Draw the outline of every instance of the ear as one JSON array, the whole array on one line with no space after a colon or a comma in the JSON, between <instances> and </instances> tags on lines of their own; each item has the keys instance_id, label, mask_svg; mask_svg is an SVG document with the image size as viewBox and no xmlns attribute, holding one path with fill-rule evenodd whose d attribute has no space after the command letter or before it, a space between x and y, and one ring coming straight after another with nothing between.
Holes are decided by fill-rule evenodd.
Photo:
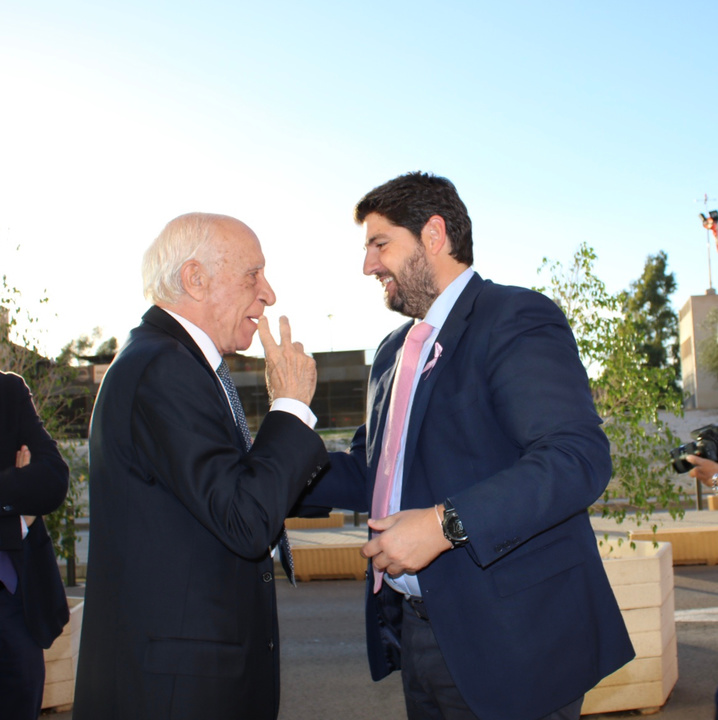
<instances>
[{"instance_id":1,"label":"ear","mask_svg":"<svg viewBox=\"0 0 718 720\"><path fill-rule=\"evenodd\" d=\"M437 256L447 244L447 238L445 221L443 217L439 215L433 215L428 220L422 230L422 240L428 254Z\"/></svg>"},{"instance_id":2,"label":"ear","mask_svg":"<svg viewBox=\"0 0 718 720\"><path fill-rule=\"evenodd\" d=\"M192 299L199 302L202 301L206 294L208 277L201 263L195 259L191 259L184 263L180 271L183 289Z\"/></svg>"}]
</instances>

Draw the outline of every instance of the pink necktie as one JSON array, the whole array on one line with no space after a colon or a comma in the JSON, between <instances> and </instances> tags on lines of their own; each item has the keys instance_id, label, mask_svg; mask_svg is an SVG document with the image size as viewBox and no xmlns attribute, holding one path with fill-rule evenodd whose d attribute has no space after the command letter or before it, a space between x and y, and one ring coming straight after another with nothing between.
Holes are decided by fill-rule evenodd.
<instances>
[{"instance_id":1,"label":"pink necktie","mask_svg":"<svg viewBox=\"0 0 718 720\"><path fill-rule=\"evenodd\" d=\"M413 384L422 348L425 341L431 334L433 327L422 321L411 328L405 339L400 364L393 385L381 452L373 494L371 518L380 519L388 515L396 468L396 464ZM382 585L383 572L374 569L374 593L378 592Z\"/></svg>"}]
</instances>

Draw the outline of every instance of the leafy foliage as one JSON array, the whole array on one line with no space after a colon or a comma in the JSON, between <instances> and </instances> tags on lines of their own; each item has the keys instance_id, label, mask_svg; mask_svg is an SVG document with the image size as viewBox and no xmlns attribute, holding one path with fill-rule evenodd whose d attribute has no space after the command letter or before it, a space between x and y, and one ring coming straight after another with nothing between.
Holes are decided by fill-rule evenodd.
<instances>
[{"instance_id":1,"label":"leafy foliage","mask_svg":"<svg viewBox=\"0 0 718 720\"><path fill-rule=\"evenodd\" d=\"M78 365L85 361L99 359L109 363L117 352L118 346L117 339L113 337L101 342L102 334L101 328L96 327L89 336L83 335L73 340L64 346L57 358L57 363L68 365Z\"/></svg>"},{"instance_id":2,"label":"leafy foliage","mask_svg":"<svg viewBox=\"0 0 718 720\"><path fill-rule=\"evenodd\" d=\"M574 332L580 356L587 370L597 410L604 421L603 427L611 445L613 475L605 494L601 510L604 517L612 517L621 523L630 508L637 524L648 520L656 506L668 509L674 517L682 516L681 492L673 482L674 474L668 460L668 450L678 444L678 440L659 416L659 410L682 415L681 396L676 387L675 369L669 365L651 365L646 349L645 316L628 310L629 301L627 293L611 294L593 270L597 254L584 243L577 250L569 267L544 259L539 272L550 272L550 287L537 289L553 298L563 310ZM636 308L643 308L645 303L636 299Z\"/></svg>"},{"instance_id":3,"label":"leafy foliage","mask_svg":"<svg viewBox=\"0 0 718 720\"><path fill-rule=\"evenodd\" d=\"M646 359L646 364L651 367L671 367L675 370L676 380L680 374L680 364L678 330L678 318L670 303L670 295L677 289L674 274L667 271L667 254L662 250L656 255L648 257L641 278L631 284L630 289L619 295L623 313L631 317L641 340L640 349ZM678 389L677 380L673 388Z\"/></svg>"}]
</instances>

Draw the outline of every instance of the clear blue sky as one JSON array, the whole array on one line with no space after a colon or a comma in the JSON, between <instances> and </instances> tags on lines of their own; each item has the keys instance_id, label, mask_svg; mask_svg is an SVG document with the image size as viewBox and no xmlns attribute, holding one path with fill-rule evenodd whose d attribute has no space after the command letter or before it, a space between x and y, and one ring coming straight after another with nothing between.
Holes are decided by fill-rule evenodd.
<instances>
[{"instance_id":1,"label":"clear blue sky","mask_svg":"<svg viewBox=\"0 0 718 720\"><path fill-rule=\"evenodd\" d=\"M718 50L716 1L625 0L556 2L410 1L201 2L0 0L0 266L30 302L46 289L53 318L46 321L50 351L97 326L122 341L147 306L141 292L141 254L169 218L193 210L227 213L243 219L257 232L267 257L267 275L280 300L267 315L289 314L297 338L310 350L372 348L403 319L384 308L380 284L361 275L363 235L352 221L353 204L370 188L408 170L428 170L452 178L469 209L475 228L475 269L498 282L532 286L543 256L567 263L582 240L598 252L597 273L615 291L640 276L647 256L665 250L678 283L674 306L705 292L709 282L706 234L698 219L707 192L709 209L718 208ZM718 286L718 256L711 242L713 286Z\"/></svg>"}]
</instances>

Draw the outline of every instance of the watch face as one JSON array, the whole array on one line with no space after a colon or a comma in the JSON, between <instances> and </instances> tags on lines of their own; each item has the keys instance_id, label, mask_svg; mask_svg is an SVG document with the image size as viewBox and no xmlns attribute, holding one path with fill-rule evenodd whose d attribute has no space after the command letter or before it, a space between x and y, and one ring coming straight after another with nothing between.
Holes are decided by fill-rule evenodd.
<instances>
[{"instance_id":1,"label":"watch face","mask_svg":"<svg viewBox=\"0 0 718 720\"><path fill-rule=\"evenodd\" d=\"M459 540L465 538L465 533L462 522L457 516L453 516L448 519L447 528L448 532L454 539Z\"/></svg>"}]
</instances>

